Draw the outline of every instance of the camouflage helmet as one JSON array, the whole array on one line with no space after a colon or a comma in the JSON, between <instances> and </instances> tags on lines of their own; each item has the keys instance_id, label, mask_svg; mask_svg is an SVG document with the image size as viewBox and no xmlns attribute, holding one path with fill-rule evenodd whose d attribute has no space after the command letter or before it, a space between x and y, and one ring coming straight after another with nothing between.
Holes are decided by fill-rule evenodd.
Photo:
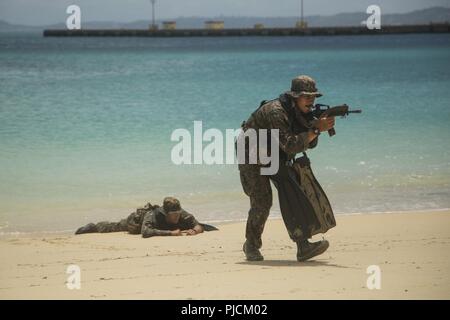
<instances>
[{"instance_id":1,"label":"camouflage helmet","mask_svg":"<svg viewBox=\"0 0 450 320\"><path fill-rule=\"evenodd\" d=\"M301 96L302 95L313 95L316 97L321 97L322 95L317 89L315 80L310 77L305 75L301 75L293 79L291 85L291 90L286 92L286 93L295 98L297 98Z\"/></svg>"},{"instance_id":2,"label":"camouflage helmet","mask_svg":"<svg viewBox=\"0 0 450 320\"><path fill-rule=\"evenodd\" d=\"M173 197L165 197L163 201L163 209L166 214L170 214L181 213L182 211L179 200Z\"/></svg>"}]
</instances>

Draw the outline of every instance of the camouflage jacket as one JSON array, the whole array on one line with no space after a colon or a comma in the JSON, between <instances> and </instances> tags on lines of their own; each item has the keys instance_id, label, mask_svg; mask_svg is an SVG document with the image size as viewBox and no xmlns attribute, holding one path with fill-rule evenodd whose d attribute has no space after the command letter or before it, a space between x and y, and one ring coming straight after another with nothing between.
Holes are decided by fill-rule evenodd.
<instances>
[{"instance_id":1,"label":"camouflage jacket","mask_svg":"<svg viewBox=\"0 0 450 320\"><path fill-rule=\"evenodd\" d=\"M133 212L127 217L126 222L129 233L134 234L140 234L141 232L143 221L145 214L159 207L158 205L152 205L151 203L147 203L144 207L136 209L137 210Z\"/></svg>"},{"instance_id":2,"label":"camouflage jacket","mask_svg":"<svg viewBox=\"0 0 450 320\"><path fill-rule=\"evenodd\" d=\"M161 236L170 235L172 230L178 229L183 230L191 229L198 225L199 223L193 215L183 210L180 216L179 222L176 224L168 224L166 221L166 216L163 209L159 207L149 212L145 213L143 220L142 226L141 233L144 238L155 236Z\"/></svg>"},{"instance_id":3,"label":"camouflage jacket","mask_svg":"<svg viewBox=\"0 0 450 320\"><path fill-rule=\"evenodd\" d=\"M249 128L258 129L279 129L279 138L280 158L288 160L294 158L297 153L303 152L316 146L318 142L318 136L308 144L308 132L312 127L312 123L314 119L312 113L304 114L295 107L295 103L291 97L283 93L278 99L273 100L262 103L260 107L255 111L243 125L244 132ZM252 152L246 145L246 153Z\"/></svg>"}]
</instances>

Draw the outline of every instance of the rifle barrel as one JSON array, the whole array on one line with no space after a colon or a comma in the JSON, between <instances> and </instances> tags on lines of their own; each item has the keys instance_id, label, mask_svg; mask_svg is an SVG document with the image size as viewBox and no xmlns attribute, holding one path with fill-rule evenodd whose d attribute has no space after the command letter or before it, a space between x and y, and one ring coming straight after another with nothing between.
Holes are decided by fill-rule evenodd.
<instances>
[{"instance_id":1,"label":"rifle barrel","mask_svg":"<svg viewBox=\"0 0 450 320\"><path fill-rule=\"evenodd\" d=\"M358 110L349 110L348 113L362 113L362 110L360 109L356 109Z\"/></svg>"}]
</instances>

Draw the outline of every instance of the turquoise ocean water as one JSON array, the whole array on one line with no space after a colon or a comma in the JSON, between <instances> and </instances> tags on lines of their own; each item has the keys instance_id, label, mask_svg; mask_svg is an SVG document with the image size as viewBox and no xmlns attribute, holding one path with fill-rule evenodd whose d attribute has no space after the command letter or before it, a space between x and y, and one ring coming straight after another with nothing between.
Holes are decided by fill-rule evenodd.
<instances>
[{"instance_id":1,"label":"turquoise ocean water","mask_svg":"<svg viewBox=\"0 0 450 320\"><path fill-rule=\"evenodd\" d=\"M291 78L299 74L307 74L315 77L324 96L316 101L334 105L344 103L363 109L363 114L337 120L335 137L321 136L318 147L309 153L317 177L328 194L336 213L379 212L450 208L450 35L400 35L378 36L206 38L162 39L140 38L44 38L38 34L0 34L0 233L69 230L90 221L119 219L147 201L159 204L165 195L179 196L184 207L205 221L246 219L248 200L242 191L236 165L209 165L175 166L169 156L175 143L169 139L175 128L193 129L193 121L203 121L203 128L236 129L258 105L261 100L275 98L289 87ZM273 216L279 216L278 202L274 201Z\"/></svg>"}]
</instances>

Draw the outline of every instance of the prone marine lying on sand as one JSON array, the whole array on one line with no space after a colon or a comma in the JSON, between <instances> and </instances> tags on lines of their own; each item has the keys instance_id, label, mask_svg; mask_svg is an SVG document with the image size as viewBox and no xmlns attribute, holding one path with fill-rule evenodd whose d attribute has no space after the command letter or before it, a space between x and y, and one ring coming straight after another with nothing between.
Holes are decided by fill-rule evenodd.
<instances>
[{"instance_id":1,"label":"prone marine lying on sand","mask_svg":"<svg viewBox=\"0 0 450 320\"><path fill-rule=\"evenodd\" d=\"M126 231L132 234L141 234L145 238L156 236L168 236L195 235L207 231L219 230L213 226L203 224L198 222L193 215L182 209L178 199L171 197L166 197L163 201L163 207L147 203L143 208L139 208L125 219L118 222L100 222L96 224L90 223L78 229L74 234L120 232Z\"/></svg>"}]
</instances>

